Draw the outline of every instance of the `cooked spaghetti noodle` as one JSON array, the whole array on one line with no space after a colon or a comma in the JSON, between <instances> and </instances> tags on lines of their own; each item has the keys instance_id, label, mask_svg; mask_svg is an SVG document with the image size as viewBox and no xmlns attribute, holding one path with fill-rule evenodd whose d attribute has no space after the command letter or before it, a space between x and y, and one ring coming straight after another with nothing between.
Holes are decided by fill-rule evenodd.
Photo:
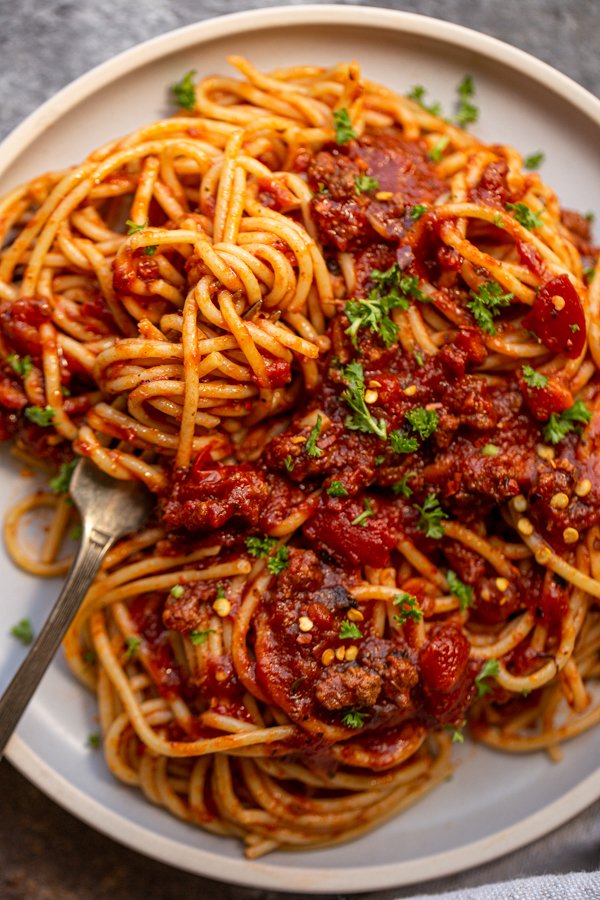
<instances>
[{"instance_id":1,"label":"cooked spaghetti noodle","mask_svg":"<svg viewBox=\"0 0 600 900\"><path fill-rule=\"evenodd\" d=\"M250 858L275 849L324 846L358 836L422 796L449 774L451 743L466 722L475 738L504 751L548 750L598 723L600 712L589 687L600 673L600 378L600 276L588 273L595 254L584 218L561 209L555 195L510 146L489 146L410 99L362 79L356 63L259 73L245 59L231 58L243 78L209 77L188 91L189 108L103 146L77 167L36 178L0 201L3 243L0 261L0 429L26 463L63 464L54 490L64 492L72 453L87 456L116 479L142 479L159 497L155 521L114 548L66 637L66 655L73 670L98 696L105 756L112 773L176 815L216 833L243 838ZM56 557L73 515L65 495L41 493L10 511L4 534L13 559L26 570L47 576L65 569ZM25 512L41 506L56 507L55 521L37 562L23 545L18 527Z\"/></svg>"}]
</instances>

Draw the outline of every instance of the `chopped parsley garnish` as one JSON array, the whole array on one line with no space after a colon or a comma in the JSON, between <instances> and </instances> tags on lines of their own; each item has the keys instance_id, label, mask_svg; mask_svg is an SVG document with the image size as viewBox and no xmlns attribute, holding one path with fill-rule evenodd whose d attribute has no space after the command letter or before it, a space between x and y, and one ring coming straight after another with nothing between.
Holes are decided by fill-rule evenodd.
<instances>
[{"instance_id":1,"label":"chopped parsley garnish","mask_svg":"<svg viewBox=\"0 0 600 900\"><path fill-rule=\"evenodd\" d=\"M430 493L421 507L415 503L415 507L420 514L419 518L418 527L425 533L426 537L437 539L442 539L444 532L442 520L448 518L444 510L440 507L438 499L434 493Z\"/></svg>"},{"instance_id":2,"label":"chopped parsley garnish","mask_svg":"<svg viewBox=\"0 0 600 900\"><path fill-rule=\"evenodd\" d=\"M184 588L182 584L177 584L172 587L170 591L170 596L178 600L184 593Z\"/></svg>"},{"instance_id":3,"label":"chopped parsley garnish","mask_svg":"<svg viewBox=\"0 0 600 900\"><path fill-rule=\"evenodd\" d=\"M435 162L440 162L442 158L443 153L446 148L448 144L450 139L448 135L444 135L437 141L429 151L428 155L431 160Z\"/></svg>"},{"instance_id":4,"label":"chopped parsley garnish","mask_svg":"<svg viewBox=\"0 0 600 900\"><path fill-rule=\"evenodd\" d=\"M375 513L371 506L371 502L369 498L364 498L364 511L355 518L351 523L353 525L367 527L367 519L375 515Z\"/></svg>"},{"instance_id":5,"label":"chopped parsley garnish","mask_svg":"<svg viewBox=\"0 0 600 900\"><path fill-rule=\"evenodd\" d=\"M416 362L419 367L423 367L424 363L423 354L419 351L415 351L413 354L414 357Z\"/></svg>"},{"instance_id":6,"label":"chopped parsley garnish","mask_svg":"<svg viewBox=\"0 0 600 900\"><path fill-rule=\"evenodd\" d=\"M588 211L585 215L584 217L589 223L593 223L595 220L595 213L592 211Z\"/></svg>"},{"instance_id":7,"label":"chopped parsley garnish","mask_svg":"<svg viewBox=\"0 0 600 900\"><path fill-rule=\"evenodd\" d=\"M414 437L408 436L405 432L398 430L394 430L389 434L390 443L393 451L400 454L412 453L418 450L419 445L418 440Z\"/></svg>"},{"instance_id":8,"label":"chopped parsley garnish","mask_svg":"<svg viewBox=\"0 0 600 900\"><path fill-rule=\"evenodd\" d=\"M342 108L333 112L333 119L337 145L343 145L347 143L351 140L357 138L357 134L353 129L349 114L347 108Z\"/></svg>"},{"instance_id":9,"label":"chopped parsley garnish","mask_svg":"<svg viewBox=\"0 0 600 900\"><path fill-rule=\"evenodd\" d=\"M487 281L479 287L479 292L471 291L471 300L467 303L467 307L472 313L479 327L488 334L495 335L496 329L493 321L495 316L499 315L501 309L509 305L513 297L512 293L503 294L501 285L492 281Z\"/></svg>"},{"instance_id":10,"label":"chopped parsley garnish","mask_svg":"<svg viewBox=\"0 0 600 900\"><path fill-rule=\"evenodd\" d=\"M578 324L574 323L569 325L570 330L574 333L575 333L579 332L580 328L580 326Z\"/></svg>"},{"instance_id":11,"label":"chopped parsley garnish","mask_svg":"<svg viewBox=\"0 0 600 900\"><path fill-rule=\"evenodd\" d=\"M428 410L422 407L418 407L408 411L405 417L414 431L416 431L422 440L426 439L434 433L437 428L439 420L435 410Z\"/></svg>"},{"instance_id":12,"label":"chopped parsley garnish","mask_svg":"<svg viewBox=\"0 0 600 900\"><path fill-rule=\"evenodd\" d=\"M288 472L292 472L295 467L295 462L292 457L289 453L285 458L283 462L285 467Z\"/></svg>"},{"instance_id":13,"label":"chopped parsley garnish","mask_svg":"<svg viewBox=\"0 0 600 900\"><path fill-rule=\"evenodd\" d=\"M399 607L398 614L393 616L394 620L403 626L409 618L417 623L423 619L423 612L419 605L418 601L416 597L405 592L397 593L393 598L393 605Z\"/></svg>"},{"instance_id":14,"label":"chopped parsley garnish","mask_svg":"<svg viewBox=\"0 0 600 900\"><path fill-rule=\"evenodd\" d=\"M499 455L501 451L499 447L492 443L487 443L481 448L481 452L483 456L490 457L495 457Z\"/></svg>"},{"instance_id":15,"label":"chopped parsley garnish","mask_svg":"<svg viewBox=\"0 0 600 900\"><path fill-rule=\"evenodd\" d=\"M578 400L569 408L559 413L553 413L543 428L543 433L545 441L552 444L559 444L572 430L578 430L578 424L588 424L592 418L592 414L583 401Z\"/></svg>"},{"instance_id":16,"label":"chopped parsley garnish","mask_svg":"<svg viewBox=\"0 0 600 900\"><path fill-rule=\"evenodd\" d=\"M271 574L277 575L287 567L289 563L289 553L287 548L283 545L278 548L276 553L271 556L272 551L279 541L276 538L252 536L246 539L246 546L248 551L252 556L260 558L270 557L267 563L267 567Z\"/></svg>"},{"instance_id":17,"label":"chopped parsley garnish","mask_svg":"<svg viewBox=\"0 0 600 900\"><path fill-rule=\"evenodd\" d=\"M374 459L373 461L375 466L378 467L385 461L385 456L383 455L377 455Z\"/></svg>"},{"instance_id":18,"label":"chopped parsley garnish","mask_svg":"<svg viewBox=\"0 0 600 900\"><path fill-rule=\"evenodd\" d=\"M130 235L140 232L146 229L148 225L147 221L141 224L137 223L130 219L126 219L126 224L128 228L127 234Z\"/></svg>"},{"instance_id":19,"label":"chopped parsley garnish","mask_svg":"<svg viewBox=\"0 0 600 900\"><path fill-rule=\"evenodd\" d=\"M393 494L397 496L402 496L409 498L413 493L413 491L408 484L408 480L416 475L418 473L412 471L405 474L401 480L394 483L391 486Z\"/></svg>"},{"instance_id":20,"label":"chopped parsley garnish","mask_svg":"<svg viewBox=\"0 0 600 900\"><path fill-rule=\"evenodd\" d=\"M456 123L463 127L469 124L476 122L479 116L479 108L473 104L472 99L475 94L475 90L472 76L466 75L457 87L458 99L458 107L456 115L454 119Z\"/></svg>"},{"instance_id":21,"label":"chopped parsley garnish","mask_svg":"<svg viewBox=\"0 0 600 900\"><path fill-rule=\"evenodd\" d=\"M68 535L71 541L80 541L82 534L82 525L75 525L71 530Z\"/></svg>"},{"instance_id":22,"label":"chopped parsley garnish","mask_svg":"<svg viewBox=\"0 0 600 900\"><path fill-rule=\"evenodd\" d=\"M334 497L348 497L348 492L340 480L334 480L328 487L326 492L329 496Z\"/></svg>"},{"instance_id":23,"label":"chopped parsley garnish","mask_svg":"<svg viewBox=\"0 0 600 900\"><path fill-rule=\"evenodd\" d=\"M539 168L545 159L545 154L541 151L539 151L534 153L527 156L524 161L524 165L525 169L530 170L535 170Z\"/></svg>"},{"instance_id":24,"label":"chopped parsley garnish","mask_svg":"<svg viewBox=\"0 0 600 900\"><path fill-rule=\"evenodd\" d=\"M410 216L414 222L418 221L428 210L428 206L421 204L415 204L410 211Z\"/></svg>"},{"instance_id":25,"label":"chopped parsley garnish","mask_svg":"<svg viewBox=\"0 0 600 900\"><path fill-rule=\"evenodd\" d=\"M282 545L278 549L274 555L270 557L267 563L267 568L272 575L277 575L289 566L289 552L286 546Z\"/></svg>"},{"instance_id":26,"label":"chopped parsley garnish","mask_svg":"<svg viewBox=\"0 0 600 900\"><path fill-rule=\"evenodd\" d=\"M501 215L501 214L498 213L494 215L493 220L493 224L497 227L504 230L505 226L504 221Z\"/></svg>"},{"instance_id":27,"label":"chopped parsley garnish","mask_svg":"<svg viewBox=\"0 0 600 900\"><path fill-rule=\"evenodd\" d=\"M26 618L23 618L10 629L10 634L23 644L28 645L32 643L34 638L32 626L30 620Z\"/></svg>"},{"instance_id":28,"label":"chopped parsley garnish","mask_svg":"<svg viewBox=\"0 0 600 900\"><path fill-rule=\"evenodd\" d=\"M464 743L464 736L462 730L458 727L449 725L445 726L445 730L449 731L452 736L452 743Z\"/></svg>"},{"instance_id":29,"label":"chopped parsley garnish","mask_svg":"<svg viewBox=\"0 0 600 900\"><path fill-rule=\"evenodd\" d=\"M245 542L247 549L251 556L259 558L267 557L278 542L276 538L271 538L267 536L260 537L258 536L252 536L247 538Z\"/></svg>"},{"instance_id":30,"label":"chopped parsley garnish","mask_svg":"<svg viewBox=\"0 0 600 900\"><path fill-rule=\"evenodd\" d=\"M50 479L49 486L52 491L57 494L66 493L68 492L71 479L73 472L78 461L75 459L70 462L61 464L57 475Z\"/></svg>"},{"instance_id":31,"label":"chopped parsley garnish","mask_svg":"<svg viewBox=\"0 0 600 900\"><path fill-rule=\"evenodd\" d=\"M548 378L535 370L530 365L525 365L522 370L523 376L526 383L531 389L540 389L544 387L548 384Z\"/></svg>"},{"instance_id":32,"label":"chopped parsley garnish","mask_svg":"<svg viewBox=\"0 0 600 900\"><path fill-rule=\"evenodd\" d=\"M318 458L323 455L323 450L317 446L317 441L321 431L322 423L322 416L319 414L306 442L304 446L307 455L312 458Z\"/></svg>"},{"instance_id":33,"label":"chopped parsley garnish","mask_svg":"<svg viewBox=\"0 0 600 900\"><path fill-rule=\"evenodd\" d=\"M224 599L226 595L225 590L223 585L220 581L217 585L216 592L216 599Z\"/></svg>"},{"instance_id":34,"label":"chopped parsley garnish","mask_svg":"<svg viewBox=\"0 0 600 900\"><path fill-rule=\"evenodd\" d=\"M93 749L100 749L101 745L101 738L99 733L90 733L87 738L87 745Z\"/></svg>"},{"instance_id":35,"label":"chopped parsley garnish","mask_svg":"<svg viewBox=\"0 0 600 900\"><path fill-rule=\"evenodd\" d=\"M126 645L125 655L125 659L132 659L138 652L141 645L141 638L134 636L128 636L125 641Z\"/></svg>"},{"instance_id":36,"label":"chopped parsley garnish","mask_svg":"<svg viewBox=\"0 0 600 900\"><path fill-rule=\"evenodd\" d=\"M589 283L594 279L596 270L595 267L588 267L583 270L583 275L587 282ZM579 331L579 326L575 326L575 330ZM569 327L573 330L574 326L572 325Z\"/></svg>"},{"instance_id":37,"label":"chopped parsley garnish","mask_svg":"<svg viewBox=\"0 0 600 900\"><path fill-rule=\"evenodd\" d=\"M171 86L171 90L180 106L188 110L193 110L195 107L196 99L194 81L194 76L197 70L189 70L179 81Z\"/></svg>"},{"instance_id":38,"label":"chopped parsley garnish","mask_svg":"<svg viewBox=\"0 0 600 900\"><path fill-rule=\"evenodd\" d=\"M188 633L188 638L194 646L205 644L208 639L209 634L215 633L215 629L204 629L202 630L194 630Z\"/></svg>"},{"instance_id":39,"label":"chopped parsley garnish","mask_svg":"<svg viewBox=\"0 0 600 900\"><path fill-rule=\"evenodd\" d=\"M459 606L461 611L465 610L473 604L473 592L472 588L461 581L453 570L448 570L446 576L450 592L454 596L459 600Z\"/></svg>"},{"instance_id":40,"label":"chopped parsley garnish","mask_svg":"<svg viewBox=\"0 0 600 900\"><path fill-rule=\"evenodd\" d=\"M379 188L379 183L377 179L362 173L354 177L355 188L358 194L363 193L380 189Z\"/></svg>"},{"instance_id":41,"label":"chopped parsley garnish","mask_svg":"<svg viewBox=\"0 0 600 900\"><path fill-rule=\"evenodd\" d=\"M355 360L342 369L342 375L347 385L346 389L341 393L341 399L345 401L353 412L345 418L345 426L351 430L356 430L367 433L373 433L384 441L387 436L387 427L384 419L376 420L367 406L365 399L365 387L363 366Z\"/></svg>"},{"instance_id":42,"label":"chopped parsley garnish","mask_svg":"<svg viewBox=\"0 0 600 900\"><path fill-rule=\"evenodd\" d=\"M477 690L477 697L480 698L491 692L492 688L485 680L490 677L496 677L499 672L499 664L497 659L492 658L487 660L477 676L475 678L475 683Z\"/></svg>"},{"instance_id":43,"label":"chopped parsley garnish","mask_svg":"<svg viewBox=\"0 0 600 900\"><path fill-rule=\"evenodd\" d=\"M126 225L128 226L128 230L127 234L130 235L143 231L149 226L147 221L141 224L136 223L130 219L126 219ZM157 245L150 245L143 248L143 253L148 256L154 256L157 250Z\"/></svg>"},{"instance_id":44,"label":"chopped parsley garnish","mask_svg":"<svg viewBox=\"0 0 600 900\"><path fill-rule=\"evenodd\" d=\"M424 86L420 85L414 85L406 96L410 99L414 101L426 111L435 116L439 116L441 113L441 104L437 102L427 105L425 101L426 90Z\"/></svg>"},{"instance_id":45,"label":"chopped parsley garnish","mask_svg":"<svg viewBox=\"0 0 600 900\"><path fill-rule=\"evenodd\" d=\"M349 710L342 718L342 724L349 728L356 729L363 727L365 721L368 717L369 713L364 713L357 710Z\"/></svg>"},{"instance_id":46,"label":"chopped parsley garnish","mask_svg":"<svg viewBox=\"0 0 600 900\"><path fill-rule=\"evenodd\" d=\"M373 270L370 275L374 286L370 291L367 297L348 301L344 311L350 323L346 333L350 335L353 345L357 347L357 333L362 328L367 328L379 335L387 347L391 347L397 339L398 328L389 315L395 307L406 311L410 305L410 297L423 301L427 300L426 296L418 289L418 277L405 275L395 262L387 271Z\"/></svg>"},{"instance_id":47,"label":"chopped parsley garnish","mask_svg":"<svg viewBox=\"0 0 600 900\"><path fill-rule=\"evenodd\" d=\"M357 639L362 637L362 633L356 624L345 619L340 626L339 635L340 639Z\"/></svg>"},{"instance_id":48,"label":"chopped parsley garnish","mask_svg":"<svg viewBox=\"0 0 600 900\"><path fill-rule=\"evenodd\" d=\"M12 353L7 356L6 362L10 365L14 372L24 378L28 376L31 371L33 364L30 356L20 357L17 353Z\"/></svg>"},{"instance_id":49,"label":"chopped parsley garnish","mask_svg":"<svg viewBox=\"0 0 600 900\"><path fill-rule=\"evenodd\" d=\"M514 203L506 203L506 209L512 212L515 219L522 225L529 230L532 230L543 225L541 218L522 202Z\"/></svg>"},{"instance_id":50,"label":"chopped parsley garnish","mask_svg":"<svg viewBox=\"0 0 600 900\"><path fill-rule=\"evenodd\" d=\"M51 406L47 405L44 409L38 406L30 406L24 409L24 413L27 419L38 426L47 427L51 425L54 418L54 411Z\"/></svg>"}]
</instances>

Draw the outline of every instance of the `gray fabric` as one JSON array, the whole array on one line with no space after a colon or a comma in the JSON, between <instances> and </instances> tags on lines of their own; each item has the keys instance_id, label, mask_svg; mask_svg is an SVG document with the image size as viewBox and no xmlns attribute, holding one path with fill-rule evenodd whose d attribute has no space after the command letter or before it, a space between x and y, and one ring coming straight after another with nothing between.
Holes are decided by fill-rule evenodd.
<instances>
[{"instance_id":1,"label":"gray fabric","mask_svg":"<svg viewBox=\"0 0 600 900\"><path fill-rule=\"evenodd\" d=\"M273 900L284 895L223 885L174 870L120 847L71 818L4 764L0 765L2 812L0 819L0 898L19 900L143 900L177 900L203 897L219 900ZM135 43L179 26L233 11L287 4L283 0L77 0L0 0L0 137L4 136L29 112L79 74ZM600 802L540 841L489 864L445 879L429 882L425 871L420 886L362 895L369 900L390 900L394 898L468 900L600 900ZM552 64L600 96L600 71L597 39L600 32L600 0L407 0L363 0L364 5L403 9L463 24L505 40Z\"/></svg>"}]
</instances>

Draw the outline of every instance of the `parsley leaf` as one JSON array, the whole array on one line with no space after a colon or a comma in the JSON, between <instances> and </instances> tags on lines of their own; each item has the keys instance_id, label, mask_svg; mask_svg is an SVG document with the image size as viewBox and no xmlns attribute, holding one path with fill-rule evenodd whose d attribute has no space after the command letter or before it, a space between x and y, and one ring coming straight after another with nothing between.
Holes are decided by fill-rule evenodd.
<instances>
[{"instance_id":1,"label":"parsley leaf","mask_svg":"<svg viewBox=\"0 0 600 900\"><path fill-rule=\"evenodd\" d=\"M51 406L47 405L44 409L38 406L30 406L25 408L24 413L27 419L33 423L43 427L47 427L51 425L54 418L54 411Z\"/></svg>"},{"instance_id":2,"label":"parsley leaf","mask_svg":"<svg viewBox=\"0 0 600 900\"><path fill-rule=\"evenodd\" d=\"M215 633L215 629L204 629L202 630L194 630L188 633L188 638L194 646L205 644L208 639L209 634Z\"/></svg>"},{"instance_id":3,"label":"parsley leaf","mask_svg":"<svg viewBox=\"0 0 600 900\"><path fill-rule=\"evenodd\" d=\"M288 472L292 472L295 467L295 462L289 453L285 458L283 462L285 467Z\"/></svg>"},{"instance_id":4,"label":"parsley leaf","mask_svg":"<svg viewBox=\"0 0 600 900\"><path fill-rule=\"evenodd\" d=\"M17 353L12 353L7 356L6 361L11 367L15 373L19 375L23 378L27 377L31 371L33 364L30 356L20 357Z\"/></svg>"},{"instance_id":5,"label":"parsley leaf","mask_svg":"<svg viewBox=\"0 0 600 900\"><path fill-rule=\"evenodd\" d=\"M405 432L398 430L394 430L389 434L390 443L393 451L400 454L415 452L419 446L418 441L416 438L408 436Z\"/></svg>"},{"instance_id":6,"label":"parsley leaf","mask_svg":"<svg viewBox=\"0 0 600 900\"><path fill-rule=\"evenodd\" d=\"M450 592L454 596L459 600L459 607L462 612L473 604L473 592L472 588L461 581L453 570L448 570L446 575Z\"/></svg>"},{"instance_id":7,"label":"parsley leaf","mask_svg":"<svg viewBox=\"0 0 600 900\"><path fill-rule=\"evenodd\" d=\"M181 107L191 111L195 108L196 99L194 81L194 76L197 70L189 70L179 81L171 86L171 90L174 96Z\"/></svg>"},{"instance_id":8,"label":"parsley leaf","mask_svg":"<svg viewBox=\"0 0 600 900\"><path fill-rule=\"evenodd\" d=\"M448 135L444 135L437 141L429 151L428 155L431 160L435 162L440 162L442 158L443 153L446 148L448 144L450 139Z\"/></svg>"},{"instance_id":9,"label":"parsley leaf","mask_svg":"<svg viewBox=\"0 0 600 900\"><path fill-rule=\"evenodd\" d=\"M125 659L128 660L132 659L138 652L141 645L141 638L134 636L128 636L125 641L126 645L125 655Z\"/></svg>"},{"instance_id":10,"label":"parsley leaf","mask_svg":"<svg viewBox=\"0 0 600 900\"><path fill-rule=\"evenodd\" d=\"M222 583L218 582L216 590L216 599L223 599L226 597L225 590Z\"/></svg>"},{"instance_id":11,"label":"parsley leaf","mask_svg":"<svg viewBox=\"0 0 600 900\"><path fill-rule=\"evenodd\" d=\"M347 143L351 140L357 138L357 134L353 129L349 114L347 108L342 108L333 112L333 119L336 136L336 144L343 145Z\"/></svg>"},{"instance_id":12,"label":"parsley leaf","mask_svg":"<svg viewBox=\"0 0 600 900\"><path fill-rule=\"evenodd\" d=\"M449 725L445 726L445 730L449 731L452 736L452 743L464 743L464 735L459 727Z\"/></svg>"},{"instance_id":13,"label":"parsley leaf","mask_svg":"<svg viewBox=\"0 0 600 900\"><path fill-rule=\"evenodd\" d=\"M88 746L94 749L100 749L101 745L101 738L99 733L91 733L88 735L87 742Z\"/></svg>"},{"instance_id":14,"label":"parsley leaf","mask_svg":"<svg viewBox=\"0 0 600 900\"><path fill-rule=\"evenodd\" d=\"M337 480L333 480L327 489L327 494L332 497L348 497L348 492L341 481Z\"/></svg>"},{"instance_id":15,"label":"parsley leaf","mask_svg":"<svg viewBox=\"0 0 600 900\"><path fill-rule=\"evenodd\" d=\"M311 430L308 438L304 446L307 455L312 458L318 458L323 455L323 450L317 446L317 441L321 431L322 423L322 416L318 413L315 425Z\"/></svg>"},{"instance_id":16,"label":"parsley leaf","mask_svg":"<svg viewBox=\"0 0 600 900\"><path fill-rule=\"evenodd\" d=\"M475 679L475 684L477 688L477 697L480 698L491 692L492 688L485 680L490 677L494 677L498 675L499 671L499 664L497 659L492 658L487 660Z\"/></svg>"},{"instance_id":17,"label":"parsley leaf","mask_svg":"<svg viewBox=\"0 0 600 900\"><path fill-rule=\"evenodd\" d=\"M368 328L380 336L388 348L397 340L398 328L389 316L392 309L397 308L407 310L410 305L410 297L423 301L428 299L418 288L418 277L404 275L398 264L394 263L390 268L384 271L374 269L371 273L371 279L374 285L367 297L348 301L344 311L350 323L346 333L350 335L353 345L357 347L357 333L362 328Z\"/></svg>"},{"instance_id":18,"label":"parsley leaf","mask_svg":"<svg viewBox=\"0 0 600 900\"><path fill-rule=\"evenodd\" d=\"M379 181L374 177L369 176L364 173L354 176L355 189L358 194L371 191L378 190L379 188Z\"/></svg>"},{"instance_id":19,"label":"parsley leaf","mask_svg":"<svg viewBox=\"0 0 600 900\"><path fill-rule=\"evenodd\" d=\"M28 645L32 643L34 638L32 626L30 620L26 618L23 618L10 629L10 634L17 639L24 645Z\"/></svg>"},{"instance_id":20,"label":"parsley leaf","mask_svg":"<svg viewBox=\"0 0 600 900\"><path fill-rule=\"evenodd\" d=\"M426 89L421 85L414 85L406 96L410 99L414 101L426 111L435 116L439 116L442 110L440 102L435 102L431 104L427 105L425 101Z\"/></svg>"},{"instance_id":21,"label":"parsley leaf","mask_svg":"<svg viewBox=\"0 0 600 900\"><path fill-rule=\"evenodd\" d=\"M417 432L422 440L426 439L434 433L437 428L439 420L435 410L427 410L422 407L417 407L408 411L405 417L413 430Z\"/></svg>"},{"instance_id":22,"label":"parsley leaf","mask_svg":"<svg viewBox=\"0 0 600 900\"><path fill-rule=\"evenodd\" d=\"M525 365L522 370L523 376L526 383L531 389L539 389L545 387L548 383L548 378L535 370L530 365Z\"/></svg>"},{"instance_id":23,"label":"parsley leaf","mask_svg":"<svg viewBox=\"0 0 600 900\"><path fill-rule=\"evenodd\" d=\"M272 575L277 575L289 566L289 552L286 546L282 544L274 555L270 557L267 563L267 568Z\"/></svg>"},{"instance_id":24,"label":"parsley leaf","mask_svg":"<svg viewBox=\"0 0 600 900\"><path fill-rule=\"evenodd\" d=\"M543 433L545 441L552 444L558 444L572 431L577 429L577 424L588 424L592 417L592 413L580 399L569 408L559 413L553 413L543 428Z\"/></svg>"},{"instance_id":25,"label":"parsley leaf","mask_svg":"<svg viewBox=\"0 0 600 900\"><path fill-rule=\"evenodd\" d=\"M175 584L170 590L170 596L176 599L178 599L183 596L184 592L184 586L180 584Z\"/></svg>"},{"instance_id":26,"label":"parsley leaf","mask_svg":"<svg viewBox=\"0 0 600 900\"><path fill-rule=\"evenodd\" d=\"M410 478L414 477L418 473L412 471L405 474L401 480L392 484L391 486L393 494L397 496L402 496L409 498L413 493L413 491L407 483Z\"/></svg>"},{"instance_id":27,"label":"parsley leaf","mask_svg":"<svg viewBox=\"0 0 600 900\"><path fill-rule=\"evenodd\" d=\"M462 127L477 121L479 116L479 108L472 103L475 91L472 75L466 75L457 87L458 98L458 108L454 121Z\"/></svg>"},{"instance_id":28,"label":"parsley leaf","mask_svg":"<svg viewBox=\"0 0 600 900\"><path fill-rule=\"evenodd\" d=\"M539 168L545 159L545 155L542 151L538 151L526 157L524 161L524 165L525 169L530 170L534 170Z\"/></svg>"},{"instance_id":29,"label":"parsley leaf","mask_svg":"<svg viewBox=\"0 0 600 900\"><path fill-rule=\"evenodd\" d=\"M148 221L147 220L141 224L137 223L130 219L126 219L126 224L128 228L127 234L129 236L133 234L138 233L146 229L148 225Z\"/></svg>"},{"instance_id":30,"label":"parsley leaf","mask_svg":"<svg viewBox=\"0 0 600 900\"><path fill-rule=\"evenodd\" d=\"M428 210L428 206L421 204L415 204L410 211L409 215L414 222L418 221Z\"/></svg>"},{"instance_id":31,"label":"parsley leaf","mask_svg":"<svg viewBox=\"0 0 600 900\"><path fill-rule=\"evenodd\" d=\"M347 728L357 729L362 727L369 714L354 710L349 710L342 718L342 722Z\"/></svg>"},{"instance_id":32,"label":"parsley leaf","mask_svg":"<svg viewBox=\"0 0 600 900\"><path fill-rule=\"evenodd\" d=\"M49 484L50 489L56 494L67 493L69 489L70 482L74 469L77 464L78 460L75 459L70 462L61 464L57 475L50 479Z\"/></svg>"},{"instance_id":33,"label":"parsley leaf","mask_svg":"<svg viewBox=\"0 0 600 900\"><path fill-rule=\"evenodd\" d=\"M363 636L360 630L356 624L345 619L340 626L339 635L340 639L357 639Z\"/></svg>"},{"instance_id":34,"label":"parsley leaf","mask_svg":"<svg viewBox=\"0 0 600 900\"><path fill-rule=\"evenodd\" d=\"M492 335L497 334L493 319L500 313L501 309L509 305L513 297L512 293L502 294L502 288L497 282L487 281L479 287L478 293L471 291L471 300L467 303L467 307L472 313L477 323L482 330Z\"/></svg>"},{"instance_id":35,"label":"parsley leaf","mask_svg":"<svg viewBox=\"0 0 600 900\"><path fill-rule=\"evenodd\" d=\"M267 536L260 537L258 536L250 536L245 541L247 549L251 556L259 558L267 557L278 542L276 538L271 538Z\"/></svg>"},{"instance_id":36,"label":"parsley leaf","mask_svg":"<svg viewBox=\"0 0 600 900\"><path fill-rule=\"evenodd\" d=\"M400 625L404 625L408 619L418 622L423 619L423 612L419 605L418 601L416 597L405 592L401 592L393 596L393 605L399 607L399 613L393 617Z\"/></svg>"},{"instance_id":37,"label":"parsley leaf","mask_svg":"<svg viewBox=\"0 0 600 900\"><path fill-rule=\"evenodd\" d=\"M375 515L375 513L372 508L370 498L364 498L364 511L355 518L351 523L353 525L367 527L367 519Z\"/></svg>"},{"instance_id":38,"label":"parsley leaf","mask_svg":"<svg viewBox=\"0 0 600 900\"><path fill-rule=\"evenodd\" d=\"M384 418L378 421L374 418L365 401L365 393L364 372L361 364L354 361L340 371L348 387L341 393L341 399L345 401L352 411L352 415L348 415L345 420L345 426L351 430L356 430L367 433L372 432L384 441L387 436L387 428Z\"/></svg>"},{"instance_id":39,"label":"parsley leaf","mask_svg":"<svg viewBox=\"0 0 600 900\"><path fill-rule=\"evenodd\" d=\"M444 532L442 520L449 517L440 506L437 496L430 492L422 506L414 504L420 515L418 526L425 533L426 537L437 539L442 539Z\"/></svg>"},{"instance_id":40,"label":"parsley leaf","mask_svg":"<svg viewBox=\"0 0 600 900\"><path fill-rule=\"evenodd\" d=\"M539 215L533 212L526 204L520 202L515 204L511 203L506 203L506 209L513 212L514 218L522 225L529 230L532 230L543 225L543 223Z\"/></svg>"}]
</instances>

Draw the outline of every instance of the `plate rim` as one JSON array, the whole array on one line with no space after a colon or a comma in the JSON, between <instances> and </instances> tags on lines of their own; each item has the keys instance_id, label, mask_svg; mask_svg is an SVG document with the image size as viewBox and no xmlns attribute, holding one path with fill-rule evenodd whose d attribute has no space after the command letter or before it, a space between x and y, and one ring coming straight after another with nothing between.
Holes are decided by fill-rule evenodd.
<instances>
[{"instance_id":1,"label":"plate rim","mask_svg":"<svg viewBox=\"0 0 600 900\"><path fill-rule=\"evenodd\" d=\"M373 867L307 869L225 857L199 847L193 849L135 823L91 797L50 766L16 733L8 744L5 755L17 769L52 800L95 829L130 849L180 869L219 880L251 887L296 891L306 893L360 892L409 885L422 881L425 868L427 881L481 865L540 838L582 811L600 795L600 767L564 794L517 822L487 837L428 857ZM304 4L243 11L202 20L165 32L117 54L73 80L28 115L0 144L0 177L12 164L20 153L49 127L92 94L140 67L174 53L224 37L243 34L267 28L338 24L342 14L349 25L362 25L440 41L452 47L467 49L512 69L560 97L600 128L600 99L566 75L541 60L494 37L454 23L406 11L350 4Z\"/></svg>"}]
</instances>

